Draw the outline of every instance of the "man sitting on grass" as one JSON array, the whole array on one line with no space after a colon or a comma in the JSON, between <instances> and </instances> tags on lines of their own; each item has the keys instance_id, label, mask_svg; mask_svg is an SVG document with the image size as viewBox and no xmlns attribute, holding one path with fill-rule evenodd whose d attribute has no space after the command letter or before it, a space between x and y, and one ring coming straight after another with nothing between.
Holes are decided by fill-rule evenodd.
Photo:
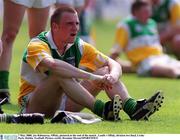
<instances>
[{"instance_id":1,"label":"man sitting on grass","mask_svg":"<svg viewBox=\"0 0 180 140\"><path fill-rule=\"evenodd\" d=\"M23 113L43 113L47 117L52 117L59 108L64 109L67 111L79 112L85 107L91 110L92 112L106 120L111 120L115 121L119 120L119 112L122 107L132 120L146 120L159 108L163 98L162 93L158 92L147 100L137 101L135 99L131 98L124 84L119 79L122 74L120 65L115 61L101 53L96 48L77 37L79 26L79 21L77 13L74 8L68 7L62 7L55 10L51 17L51 29L47 32L43 32L31 40L24 54L21 67L21 81L19 98L18 99ZM105 90L108 96L112 100L105 103L99 99L95 99L95 97L101 90ZM92 73L87 72L78 68L80 64L92 70ZM123 106L120 105L122 100ZM77 79L81 79L80 83ZM54 117L58 117L57 113Z\"/></svg>"},{"instance_id":2,"label":"man sitting on grass","mask_svg":"<svg viewBox=\"0 0 180 140\"><path fill-rule=\"evenodd\" d=\"M158 25L158 29L161 43L167 48L165 48L167 52L167 53L172 52L180 61L180 1L178 0L148 0L151 1L152 7L152 18L156 21Z\"/></svg>"}]
</instances>

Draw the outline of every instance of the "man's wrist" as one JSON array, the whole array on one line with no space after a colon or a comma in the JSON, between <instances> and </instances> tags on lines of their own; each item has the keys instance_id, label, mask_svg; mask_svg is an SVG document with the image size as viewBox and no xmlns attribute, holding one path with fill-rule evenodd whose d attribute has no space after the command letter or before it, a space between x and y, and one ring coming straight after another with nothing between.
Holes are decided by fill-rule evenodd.
<instances>
[{"instance_id":1,"label":"man's wrist","mask_svg":"<svg viewBox=\"0 0 180 140\"><path fill-rule=\"evenodd\" d=\"M89 79L92 80L101 80L102 78L102 76L98 75L90 74Z\"/></svg>"}]
</instances>

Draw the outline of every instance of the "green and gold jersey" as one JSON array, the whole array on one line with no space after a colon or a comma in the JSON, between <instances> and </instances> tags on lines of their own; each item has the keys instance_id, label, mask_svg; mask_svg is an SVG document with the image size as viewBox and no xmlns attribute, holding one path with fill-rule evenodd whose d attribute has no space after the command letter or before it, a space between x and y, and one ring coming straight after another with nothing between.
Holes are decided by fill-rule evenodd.
<instances>
[{"instance_id":1,"label":"green and gold jersey","mask_svg":"<svg viewBox=\"0 0 180 140\"><path fill-rule=\"evenodd\" d=\"M132 17L131 17L119 23L116 32L114 48L117 52L122 50L123 49L127 55L128 58L133 64L135 66L141 62L143 60L152 55L160 55L162 52L162 46L160 45L159 38L155 21L154 21L150 19L148 21L145 25L139 22L139 21Z\"/></svg>"},{"instance_id":2,"label":"green and gold jersey","mask_svg":"<svg viewBox=\"0 0 180 140\"><path fill-rule=\"evenodd\" d=\"M65 51L64 55L60 55L58 52L57 48L52 38L51 32L47 32L43 32L36 37L32 39L28 45L28 46L24 53L21 66L21 76L20 87L19 102L21 102L21 97L33 91L36 87L39 82L40 82L49 75L49 71L45 68L43 68L37 69L37 67L42 60L46 58L52 58L64 61L76 67L80 67L78 66L81 65L88 68L92 70L95 70L101 67L107 62L108 59L109 58L100 52L95 48L89 44L85 42L79 38L76 38L75 42L72 44L68 44Z\"/></svg>"}]
</instances>

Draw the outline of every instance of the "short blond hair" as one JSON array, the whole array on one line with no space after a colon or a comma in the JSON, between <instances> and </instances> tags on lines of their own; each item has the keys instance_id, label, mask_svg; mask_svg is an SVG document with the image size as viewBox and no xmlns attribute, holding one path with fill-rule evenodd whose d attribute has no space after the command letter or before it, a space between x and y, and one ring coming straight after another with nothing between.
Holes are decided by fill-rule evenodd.
<instances>
[{"instance_id":1,"label":"short blond hair","mask_svg":"<svg viewBox=\"0 0 180 140\"><path fill-rule=\"evenodd\" d=\"M69 6L63 6L61 7L56 9L53 13L50 20L50 22L51 26L53 22L54 23L58 24L60 22L62 14L66 12L70 13L74 13L77 14L77 12L73 7Z\"/></svg>"}]
</instances>

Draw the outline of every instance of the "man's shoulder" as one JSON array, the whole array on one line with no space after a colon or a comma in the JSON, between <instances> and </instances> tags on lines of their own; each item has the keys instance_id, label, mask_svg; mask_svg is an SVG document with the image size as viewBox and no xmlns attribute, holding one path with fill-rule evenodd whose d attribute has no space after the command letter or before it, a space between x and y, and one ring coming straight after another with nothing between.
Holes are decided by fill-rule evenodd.
<instances>
[{"instance_id":1,"label":"man's shoulder","mask_svg":"<svg viewBox=\"0 0 180 140\"><path fill-rule=\"evenodd\" d=\"M48 38L47 40L46 35L47 31L43 31L45 32L42 32L35 37L34 37L30 40L29 44L37 44L48 45L49 43L48 42Z\"/></svg>"},{"instance_id":2,"label":"man's shoulder","mask_svg":"<svg viewBox=\"0 0 180 140\"><path fill-rule=\"evenodd\" d=\"M129 17L124 18L120 20L119 20L118 24L127 24L127 22L131 22L135 20L134 19L132 16L127 16Z\"/></svg>"},{"instance_id":3,"label":"man's shoulder","mask_svg":"<svg viewBox=\"0 0 180 140\"><path fill-rule=\"evenodd\" d=\"M48 40L46 36L46 34L49 32L46 31L41 32L38 36L37 34L36 38L46 43L47 44L49 44Z\"/></svg>"},{"instance_id":4,"label":"man's shoulder","mask_svg":"<svg viewBox=\"0 0 180 140\"><path fill-rule=\"evenodd\" d=\"M79 48L83 47L86 42L82 39L80 37L76 37L76 40L74 41L74 45Z\"/></svg>"},{"instance_id":5,"label":"man's shoulder","mask_svg":"<svg viewBox=\"0 0 180 140\"><path fill-rule=\"evenodd\" d=\"M123 28L124 29L128 29L129 27L128 28L129 24L130 23L134 21L134 19L130 16L128 17L127 17L123 19L120 20L117 24L117 29Z\"/></svg>"},{"instance_id":6,"label":"man's shoulder","mask_svg":"<svg viewBox=\"0 0 180 140\"><path fill-rule=\"evenodd\" d=\"M30 44L40 44L47 45L47 43L36 37L35 37L31 39L29 43Z\"/></svg>"},{"instance_id":7,"label":"man's shoulder","mask_svg":"<svg viewBox=\"0 0 180 140\"><path fill-rule=\"evenodd\" d=\"M35 37L31 39L28 45L29 50L30 49L34 49L32 50L36 49L34 50L38 49L42 49L40 50L45 49L49 49L48 44L45 42L36 37Z\"/></svg>"}]
</instances>

